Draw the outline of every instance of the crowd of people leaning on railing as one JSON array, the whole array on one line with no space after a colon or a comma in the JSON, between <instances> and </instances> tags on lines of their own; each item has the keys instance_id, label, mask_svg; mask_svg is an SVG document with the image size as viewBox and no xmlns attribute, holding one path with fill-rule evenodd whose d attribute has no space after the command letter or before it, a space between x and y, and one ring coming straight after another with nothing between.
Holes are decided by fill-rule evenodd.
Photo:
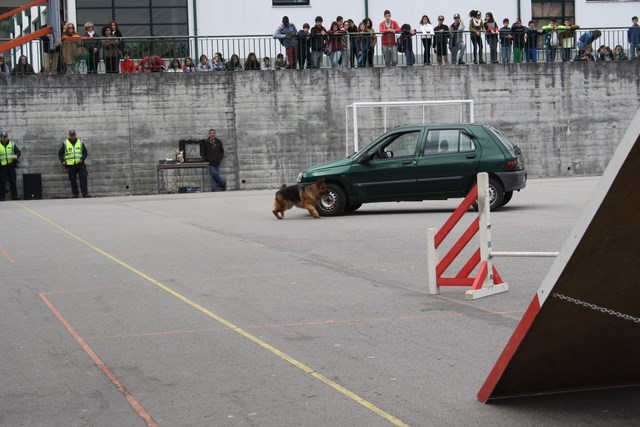
<instances>
[{"instance_id":1,"label":"crowd of people leaning on railing","mask_svg":"<svg viewBox=\"0 0 640 427\"><path fill-rule=\"evenodd\" d=\"M423 65L431 65L432 51L439 65L447 64L464 65L468 40L473 51L467 55L474 64L537 62L539 54L544 53L545 62L555 62L557 52L563 61L614 61L640 58L640 28L637 15L632 17L632 25L627 29L628 56L620 43L613 48L602 43L594 54L593 43L603 35L600 30L582 30L568 18L559 24L554 18L541 27L532 19L526 27L518 17L512 25L506 17L500 27L491 12L469 11L468 29L459 13L454 14L452 23L447 26L445 16L438 16L436 25L432 24L428 15L423 15L416 30L409 24L400 25L391 18L391 11L384 10L384 19L376 28L369 17L359 23L339 16L326 29L322 16L316 16L314 26L304 23L300 31L285 15L272 36L281 43L287 56L278 52L272 62L271 56L258 57L254 52L247 53L244 63L235 52L226 61L220 51L209 58L204 53L195 61L190 57L166 60L160 55L151 53L136 60L131 58L116 22L112 20L103 27L98 37L92 22L84 24L84 36L78 33L73 23L67 22L63 28L60 47L50 48L48 35L42 38L44 62L42 70L45 74L65 73L70 74L89 73L201 72L231 70L256 70L321 68L325 54L331 67L370 67L374 65L377 43L385 66L397 66L399 53L404 54L407 67L416 64L413 41L421 40ZM35 74L34 68L22 54L13 69L9 70L4 57L0 56L0 74ZM488 48L488 55L483 54L485 43Z\"/></svg>"}]
</instances>

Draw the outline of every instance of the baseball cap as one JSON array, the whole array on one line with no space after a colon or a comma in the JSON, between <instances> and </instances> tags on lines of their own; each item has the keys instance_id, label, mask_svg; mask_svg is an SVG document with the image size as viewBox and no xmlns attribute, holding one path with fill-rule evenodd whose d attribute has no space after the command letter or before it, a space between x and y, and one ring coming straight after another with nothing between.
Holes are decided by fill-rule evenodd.
<instances>
[{"instance_id":1,"label":"baseball cap","mask_svg":"<svg viewBox=\"0 0 640 427\"><path fill-rule=\"evenodd\" d=\"M453 17L454 19L458 19L460 18L460 14L456 13L456 15L455 13Z\"/></svg>"},{"instance_id":2,"label":"baseball cap","mask_svg":"<svg viewBox=\"0 0 640 427\"><path fill-rule=\"evenodd\" d=\"M72 128L69 132L69 135L75 135L76 133L77 132L73 129Z\"/></svg>"},{"instance_id":3,"label":"baseball cap","mask_svg":"<svg viewBox=\"0 0 640 427\"><path fill-rule=\"evenodd\" d=\"M0 133L0 137L3 137L8 136L8 133L5 131L3 131Z\"/></svg>"}]
</instances>

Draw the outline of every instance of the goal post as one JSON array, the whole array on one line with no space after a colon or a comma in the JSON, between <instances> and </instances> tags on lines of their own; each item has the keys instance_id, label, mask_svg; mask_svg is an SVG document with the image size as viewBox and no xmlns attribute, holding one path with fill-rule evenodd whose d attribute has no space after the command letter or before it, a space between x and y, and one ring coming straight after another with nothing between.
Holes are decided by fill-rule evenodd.
<instances>
[{"instance_id":1,"label":"goal post","mask_svg":"<svg viewBox=\"0 0 640 427\"><path fill-rule=\"evenodd\" d=\"M402 125L415 123L421 116L421 123L424 125L433 114L427 114L428 107L453 107L458 109L457 113L455 117L450 117L450 109L447 110L447 120L439 119L445 122L474 123L474 101L470 99L462 100L442 100L420 101L399 101L377 102L355 102L346 106L345 113L345 126L346 140L345 147L347 156L351 155L349 148L351 145L356 153L359 149L359 132L361 124L358 113L359 109L381 109L382 116L378 119L382 122L383 133L387 131L389 126L389 110L396 111L400 108L412 108L412 114L403 118L407 121L403 123L399 123L397 118L393 123L394 127ZM350 119L349 117L350 111L352 115L351 120L351 124L353 131L351 139L350 130ZM416 112L416 107L420 109Z\"/></svg>"}]
</instances>

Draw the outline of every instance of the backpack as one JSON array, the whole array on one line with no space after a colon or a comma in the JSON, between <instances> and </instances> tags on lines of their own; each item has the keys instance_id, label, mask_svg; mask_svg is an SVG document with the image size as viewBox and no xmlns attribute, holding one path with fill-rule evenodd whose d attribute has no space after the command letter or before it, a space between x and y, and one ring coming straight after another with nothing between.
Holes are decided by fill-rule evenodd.
<instances>
[{"instance_id":1,"label":"backpack","mask_svg":"<svg viewBox=\"0 0 640 427\"><path fill-rule=\"evenodd\" d=\"M404 52L404 48L405 42L404 44L403 36L400 36L397 40L396 42L397 50L399 53L403 53Z\"/></svg>"}]
</instances>

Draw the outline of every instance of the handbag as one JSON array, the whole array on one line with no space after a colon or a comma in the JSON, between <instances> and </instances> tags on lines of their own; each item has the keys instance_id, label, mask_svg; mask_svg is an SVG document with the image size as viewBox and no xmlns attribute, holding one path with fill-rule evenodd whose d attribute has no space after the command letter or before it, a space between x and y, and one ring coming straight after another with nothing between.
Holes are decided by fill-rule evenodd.
<instances>
[{"instance_id":1,"label":"handbag","mask_svg":"<svg viewBox=\"0 0 640 427\"><path fill-rule=\"evenodd\" d=\"M328 39L327 41L325 41L323 48L324 53L328 56L332 53L331 47L331 43Z\"/></svg>"}]
</instances>

